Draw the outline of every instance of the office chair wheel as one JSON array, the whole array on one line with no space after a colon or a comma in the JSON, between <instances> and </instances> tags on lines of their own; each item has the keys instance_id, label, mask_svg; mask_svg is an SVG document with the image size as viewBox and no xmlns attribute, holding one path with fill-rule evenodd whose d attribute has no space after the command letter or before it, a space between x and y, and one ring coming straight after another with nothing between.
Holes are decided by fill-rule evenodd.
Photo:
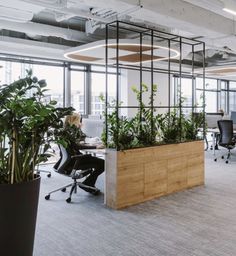
<instances>
[{"instance_id":1,"label":"office chair wheel","mask_svg":"<svg viewBox=\"0 0 236 256\"><path fill-rule=\"evenodd\" d=\"M66 192L66 188L62 188L61 190L62 192Z\"/></svg>"},{"instance_id":2,"label":"office chair wheel","mask_svg":"<svg viewBox=\"0 0 236 256\"><path fill-rule=\"evenodd\" d=\"M224 156L220 157L223 159L224 159Z\"/></svg>"},{"instance_id":3,"label":"office chair wheel","mask_svg":"<svg viewBox=\"0 0 236 256\"><path fill-rule=\"evenodd\" d=\"M45 196L45 199L48 200L50 199L50 194L49 194Z\"/></svg>"},{"instance_id":4,"label":"office chair wheel","mask_svg":"<svg viewBox=\"0 0 236 256\"><path fill-rule=\"evenodd\" d=\"M217 162L217 158L215 158L214 161Z\"/></svg>"},{"instance_id":5,"label":"office chair wheel","mask_svg":"<svg viewBox=\"0 0 236 256\"><path fill-rule=\"evenodd\" d=\"M46 177L50 178L51 177L51 173L50 173L46 175L48 176Z\"/></svg>"},{"instance_id":6,"label":"office chair wheel","mask_svg":"<svg viewBox=\"0 0 236 256\"><path fill-rule=\"evenodd\" d=\"M71 198L70 197L66 199L66 202L69 203L71 202Z\"/></svg>"},{"instance_id":7,"label":"office chair wheel","mask_svg":"<svg viewBox=\"0 0 236 256\"><path fill-rule=\"evenodd\" d=\"M228 160L226 160L225 163L228 164Z\"/></svg>"}]
</instances>

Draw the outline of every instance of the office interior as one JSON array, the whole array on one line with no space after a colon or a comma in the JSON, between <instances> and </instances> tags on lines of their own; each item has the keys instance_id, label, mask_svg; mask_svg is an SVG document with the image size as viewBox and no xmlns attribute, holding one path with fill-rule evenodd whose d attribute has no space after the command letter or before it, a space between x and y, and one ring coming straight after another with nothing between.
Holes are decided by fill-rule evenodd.
<instances>
[{"instance_id":1,"label":"office interior","mask_svg":"<svg viewBox=\"0 0 236 256\"><path fill-rule=\"evenodd\" d=\"M236 50L235 27L236 3L232 0L164 0L114 0L109 2L102 0L60 0L53 1L39 0L1 0L0 5L1 12L0 17L1 30L0 45L0 84L9 84L21 77L25 76L27 70L32 70L34 75L47 81L47 100L57 100L57 107L73 107L82 117L82 128L86 135L95 141L100 139L104 124L105 102L101 100L101 95L105 95L108 86L108 101L117 100L117 84L119 84L119 100L123 105L132 106L137 105L137 100L132 91L132 86L139 87L140 81L150 88L152 83L157 85L157 92L153 102L158 105L157 114L162 114L168 112L168 107L178 105L181 94L183 101L183 114L187 116L194 112L205 111L206 133L203 141L205 180L204 185L198 186L117 210L112 209L105 204L106 188L106 173L100 175L96 184L102 193L97 196L89 194L82 190L78 190L71 203L67 204L65 193L61 192L55 193L49 200L45 200L45 196L50 191L71 181L70 177L61 175L54 171L53 166L59 157L59 148L54 144L55 154L48 162L39 167L51 172L51 178L41 172L41 187L34 247L34 256L75 255L108 256L112 255L133 256L139 255L220 256L234 255L236 251L235 241L236 237L235 214L236 149L231 150L232 154L227 164L221 155L227 153L227 149L218 145L218 120L233 120L233 125L236 129ZM134 69L112 66L106 67L105 55L101 64L99 54L106 54L96 46L100 44L107 45L106 25L118 21L158 31L161 38L163 32L178 38L182 37L192 41L196 40L204 44L204 49L198 45L181 47L179 41L168 46L168 42L163 42L159 39L153 42L167 49L168 58L162 61L155 61L155 67L158 71L151 74L153 67L149 62L146 70L143 65L140 79L140 60ZM87 49L95 50L87 59L69 58L67 52L74 54L75 49ZM122 38L140 46L140 37L133 32L120 32ZM133 108L124 108L120 112L121 116L132 118L137 110ZM141 38L141 44L153 44L149 36ZM110 31L110 39L117 39L117 27ZM176 49L177 57L170 58L170 48ZM149 96L143 96L146 104L149 100ZM175 60L181 58L181 67ZM174 72L159 72L170 69Z\"/></svg>"}]
</instances>

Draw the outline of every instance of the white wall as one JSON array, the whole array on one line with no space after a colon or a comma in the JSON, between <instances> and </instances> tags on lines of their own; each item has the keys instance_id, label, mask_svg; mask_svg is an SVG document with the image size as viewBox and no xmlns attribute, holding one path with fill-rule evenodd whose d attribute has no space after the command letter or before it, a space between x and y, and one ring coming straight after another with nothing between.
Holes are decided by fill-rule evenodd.
<instances>
[{"instance_id":1,"label":"white wall","mask_svg":"<svg viewBox=\"0 0 236 256\"><path fill-rule=\"evenodd\" d=\"M137 102L135 93L131 90L132 86L134 86L138 89L139 89L140 81L140 75L139 71L130 70L126 70L121 72L121 87L120 85L121 90L120 93L121 97L121 101L124 101L123 105L127 104L129 106L134 106L132 105L138 106L138 102ZM168 106L168 75L166 74L154 73L153 80L155 85L156 83L157 87L157 94L155 98L154 99L154 105L163 106ZM151 84L151 73L149 72L143 72L142 75L142 82L148 86L150 88ZM121 113L130 117L134 115L137 111L135 109L131 109L125 110L122 109ZM144 93L143 98L145 105L148 105L149 99L151 93L150 89L149 89L148 93ZM166 112L167 109L158 109L157 112L160 113ZM172 80L171 78L171 82L172 84Z\"/></svg>"}]
</instances>

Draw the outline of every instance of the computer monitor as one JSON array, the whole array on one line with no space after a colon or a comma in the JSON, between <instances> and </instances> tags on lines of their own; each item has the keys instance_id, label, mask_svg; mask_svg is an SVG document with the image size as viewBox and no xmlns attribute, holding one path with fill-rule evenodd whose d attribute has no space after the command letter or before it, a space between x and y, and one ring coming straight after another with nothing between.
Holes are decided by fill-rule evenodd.
<instances>
[{"instance_id":1,"label":"computer monitor","mask_svg":"<svg viewBox=\"0 0 236 256\"><path fill-rule=\"evenodd\" d=\"M207 128L217 128L218 126L217 121L222 119L223 117L223 113L219 113L221 112L217 113L206 113L206 118L205 116L206 120Z\"/></svg>"},{"instance_id":2,"label":"computer monitor","mask_svg":"<svg viewBox=\"0 0 236 256\"><path fill-rule=\"evenodd\" d=\"M233 124L236 124L236 111L231 111L231 115L230 118L233 122Z\"/></svg>"}]
</instances>

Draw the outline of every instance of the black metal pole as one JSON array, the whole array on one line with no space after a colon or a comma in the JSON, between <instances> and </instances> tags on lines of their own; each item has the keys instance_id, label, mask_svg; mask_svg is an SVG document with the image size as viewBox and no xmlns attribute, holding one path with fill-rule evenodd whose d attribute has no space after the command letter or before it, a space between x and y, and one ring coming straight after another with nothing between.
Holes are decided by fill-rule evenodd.
<instances>
[{"instance_id":1,"label":"black metal pole","mask_svg":"<svg viewBox=\"0 0 236 256\"><path fill-rule=\"evenodd\" d=\"M194 111L194 103L195 95L194 80L194 45L192 45L192 115Z\"/></svg>"},{"instance_id":2,"label":"black metal pole","mask_svg":"<svg viewBox=\"0 0 236 256\"><path fill-rule=\"evenodd\" d=\"M142 80L143 80L142 73L142 33L140 33L140 59L139 57L140 61L140 66L139 64L140 72L140 87L139 85L140 89L139 87L140 93L139 103L140 105L140 114L139 118L140 124L140 132L142 129L142 111L143 113L142 104L142 91L143 87Z\"/></svg>"},{"instance_id":3,"label":"black metal pole","mask_svg":"<svg viewBox=\"0 0 236 256\"><path fill-rule=\"evenodd\" d=\"M153 92L154 85L153 82L154 84L153 69L153 49L154 45L153 34L153 30L151 30L151 127L152 139L154 135L154 125L153 120L154 122L153 118L154 112L153 114L154 110L153 105L154 101L154 97Z\"/></svg>"},{"instance_id":4,"label":"black metal pole","mask_svg":"<svg viewBox=\"0 0 236 256\"><path fill-rule=\"evenodd\" d=\"M171 78L170 74L171 76L170 71L170 56L171 58L170 53L170 46L171 48L170 40L168 40L168 107L169 105L168 109L168 113L170 113L170 108L171 100L170 96L171 92L170 94L171 90Z\"/></svg>"},{"instance_id":5,"label":"black metal pole","mask_svg":"<svg viewBox=\"0 0 236 256\"><path fill-rule=\"evenodd\" d=\"M206 137L206 130L205 115L205 43L203 43L203 61L202 59L203 63L203 135L205 139Z\"/></svg>"},{"instance_id":6,"label":"black metal pole","mask_svg":"<svg viewBox=\"0 0 236 256\"><path fill-rule=\"evenodd\" d=\"M105 134L106 148L108 145L108 123L107 119L108 115L108 35L108 26L110 25L106 25L106 37L105 46L106 44L105 53L105 70L106 74L105 81Z\"/></svg>"},{"instance_id":7,"label":"black metal pole","mask_svg":"<svg viewBox=\"0 0 236 256\"><path fill-rule=\"evenodd\" d=\"M118 140L119 138L119 21L116 21L117 28L116 29L116 129L117 133L116 134L116 138L117 150L119 150Z\"/></svg>"},{"instance_id":8,"label":"black metal pole","mask_svg":"<svg viewBox=\"0 0 236 256\"><path fill-rule=\"evenodd\" d=\"M180 137L180 142L182 138L182 92L181 94L182 90L182 38L180 37L180 48L179 65L179 76L180 74L179 80L180 84L179 82L179 114L180 120L179 118L180 125L179 123L180 135L179 133Z\"/></svg>"}]
</instances>

